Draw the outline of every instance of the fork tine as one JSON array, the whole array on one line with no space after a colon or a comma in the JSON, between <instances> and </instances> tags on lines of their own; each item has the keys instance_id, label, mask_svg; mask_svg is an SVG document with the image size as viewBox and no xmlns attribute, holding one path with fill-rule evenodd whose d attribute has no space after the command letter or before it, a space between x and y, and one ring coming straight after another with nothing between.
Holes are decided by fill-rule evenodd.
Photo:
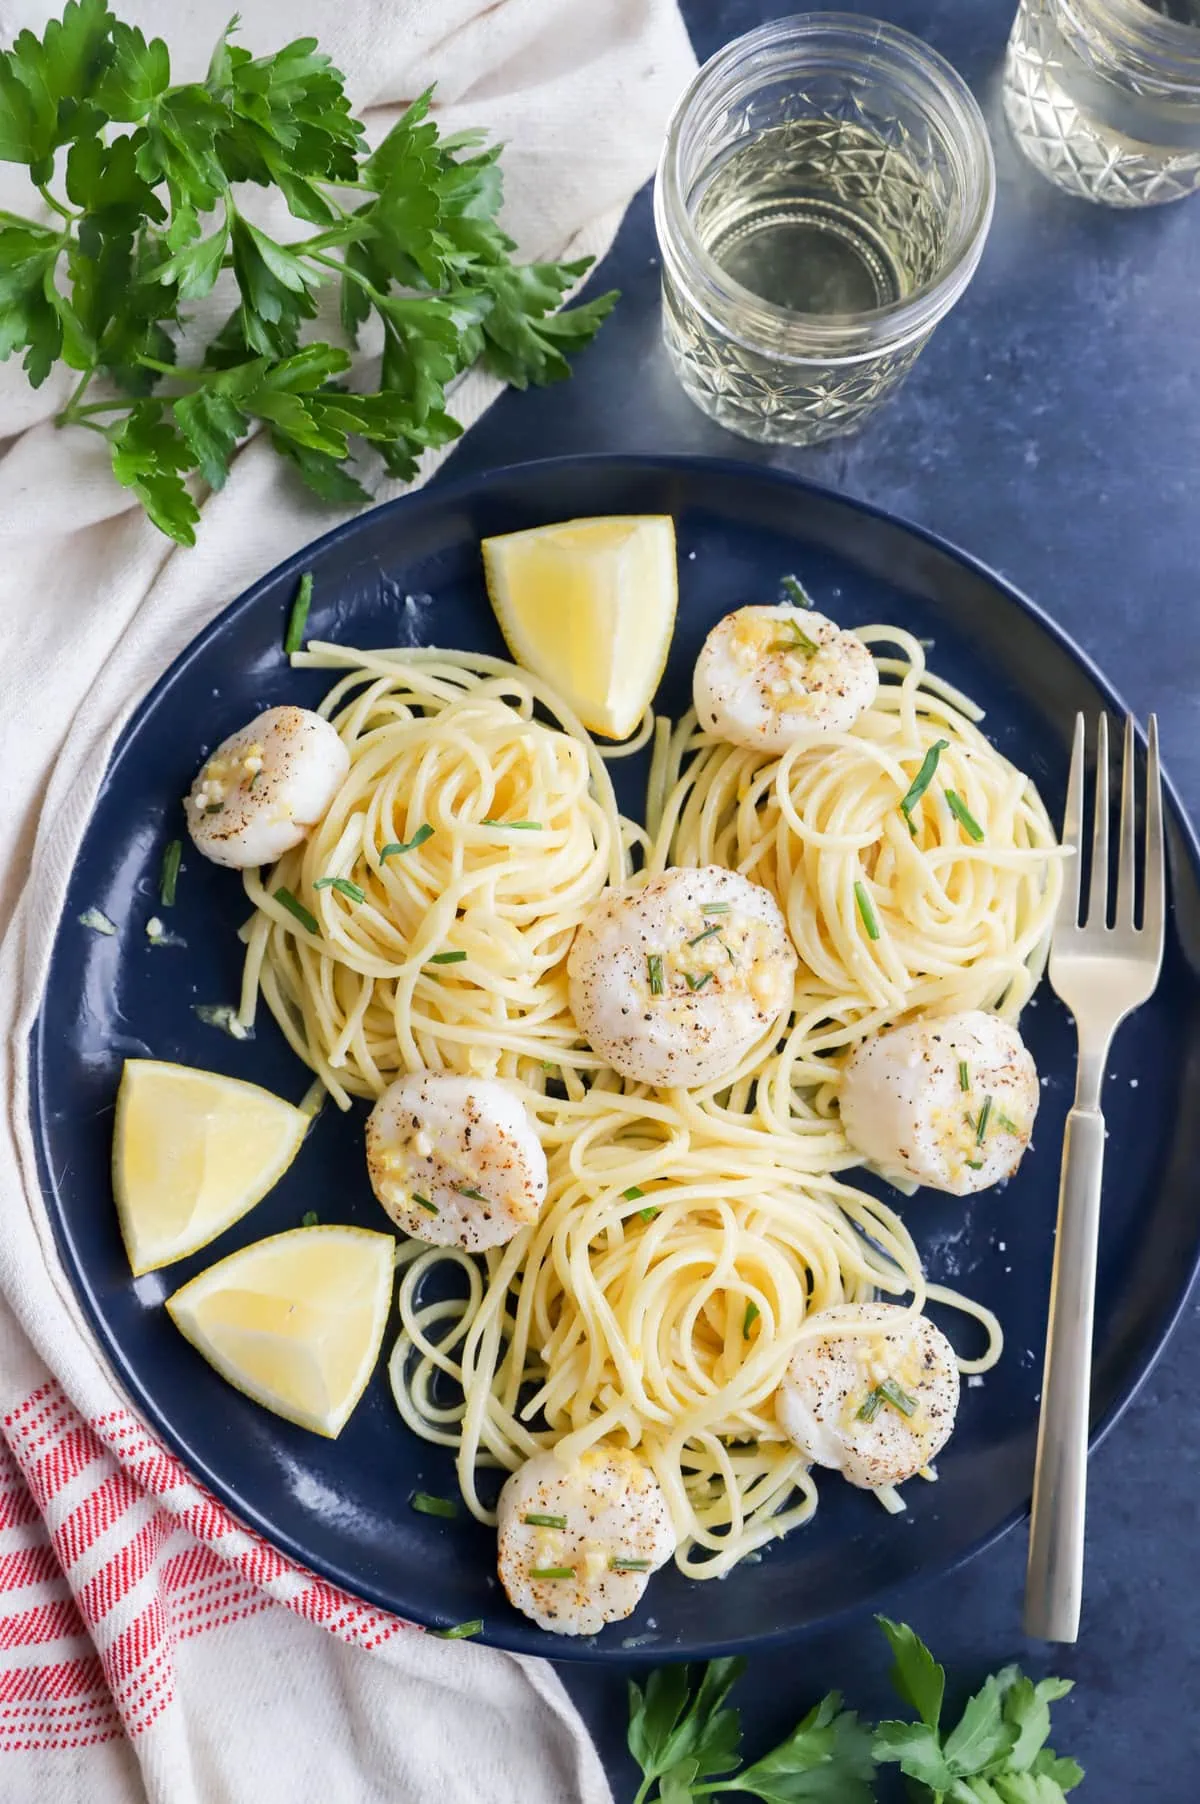
<instances>
[{"instance_id":1,"label":"fork tine","mask_svg":"<svg viewBox=\"0 0 1200 1804\"><path fill-rule=\"evenodd\" d=\"M1131 929L1134 924L1135 875L1135 826L1134 781L1135 747L1133 717L1126 715L1122 771L1118 863L1118 879L1114 925Z\"/></svg>"},{"instance_id":2,"label":"fork tine","mask_svg":"<svg viewBox=\"0 0 1200 1804\"><path fill-rule=\"evenodd\" d=\"M1062 889L1056 913L1055 936L1078 925L1081 874L1080 847L1083 789L1083 771L1085 748L1085 722L1083 713L1077 713L1061 839L1063 845L1072 849L1075 855L1064 861Z\"/></svg>"},{"instance_id":3,"label":"fork tine","mask_svg":"<svg viewBox=\"0 0 1200 1804\"><path fill-rule=\"evenodd\" d=\"M1165 924L1165 903L1163 821L1157 719L1152 713L1148 723L1146 825L1146 865L1142 929L1153 943L1156 957L1161 961Z\"/></svg>"},{"instance_id":4,"label":"fork tine","mask_svg":"<svg viewBox=\"0 0 1200 1804\"><path fill-rule=\"evenodd\" d=\"M1108 720L1106 711L1102 711L1099 718L1096 764L1096 781L1091 875L1086 924L1091 927L1102 927L1106 924L1108 889L1109 797L1108 770Z\"/></svg>"}]
</instances>

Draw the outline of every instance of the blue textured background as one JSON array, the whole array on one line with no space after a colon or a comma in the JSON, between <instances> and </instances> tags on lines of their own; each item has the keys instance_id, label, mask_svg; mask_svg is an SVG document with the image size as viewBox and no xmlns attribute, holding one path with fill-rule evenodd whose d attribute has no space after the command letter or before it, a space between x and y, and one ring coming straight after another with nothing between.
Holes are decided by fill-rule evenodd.
<instances>
[{"instance_id":1,"label":"blue textured background","mask_svg":"<svg viewBox=\"0 0 1200 1804\"><path fill-rule=\"evenodd\" d=\"M807 451L765 450L728 436L697 413L676 388L658 341L658 270L649 194L639 196L595 285L621 287L624 299L568 386L502 400L447 465L447 476L531 456L604 449L700 452L776 463L903 513L964 545L1045 606L1111 675L1140 714L1158 710L1167 761L1193 818L1200 813L1200 507L1200 200L1133 216L1090 207L1044 185L1012 148L999 106L999 77L1013 0L878 0L842 9L879 15L926 38L961 70L984 106L997 155L998 195L993 230L974 284L931 342L900 395L858 438ZM1200 1794L1200 1521L1200 1307L1194 1298L1166 1354L1132 1408L1092 1462L1085 1622L1078 1646L1052 1653L1023 1641L1019 1622L1025 1539L1019 1531L960 1573L904 1596L897 1606L951 1668L951 1692L962 1692L1009 1659L1076 1678L1077 1690L1055 1710L1055 1742L1090 1769L1080 1796L1092 1804L1192 1804ZM753 1663L739 1691L752 1753L784 1733L831 1682L869 1713L890 1710L882 1645L869 1619ZM619 1804L632 1797L636 1775L624 1750L625 1688L613 1674L566 1665L561 1672L604 1749ZM796 9L752 0L682 0L699 57L764 20Z\"/></svg>"}]
</instances>

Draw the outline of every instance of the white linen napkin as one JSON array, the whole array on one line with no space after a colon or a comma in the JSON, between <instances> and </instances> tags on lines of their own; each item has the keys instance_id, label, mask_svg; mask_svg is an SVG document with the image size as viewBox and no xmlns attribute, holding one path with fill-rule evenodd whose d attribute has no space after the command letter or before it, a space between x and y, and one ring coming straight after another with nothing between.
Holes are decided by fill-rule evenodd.
<instances>
[{"instance_id":1,"label":"white linen napkin","mask_svg":"<svg viewBox=\"0 0 1200 1804\"><path fill-rule=\"evenodd\" d=\"M225 489L205 501L194 550L172 548L113 480L96 436L51 424L66 392L65 371L31 392L15 359L0 371L0 887L0 1074L7 1108L0 1143L0 1795L13 1804L129 1804L402 1800L407 1804L601 1803L609 1796L601 1765L550 1666L424 1635L314 1580L247 1532L197 1486L136 1420L87 1331L55 1252L38 1185L28 1119L27 1045L69 872L114 740L131 708L177 652L243 587L340 517L303 493L264 442L240 451ZM436 81L435 115L446 131L484 125L505 141L506 225L527 257L602 255L631 196L652 170L669 108L693 70L691 50L672 0L241 0L241 41L258 53L310 32L346 74L351 100L376 138L414 95ZM231 0L119 0L121 17L168 38L177 79L201 73ZM0 0L0 45L60 9L34 0ZM468 428L499 391L492 379L472 374L454 393L453 411ZM26 172L0 165L0 204L28 214Z\"/></svg>"}]
</instances>

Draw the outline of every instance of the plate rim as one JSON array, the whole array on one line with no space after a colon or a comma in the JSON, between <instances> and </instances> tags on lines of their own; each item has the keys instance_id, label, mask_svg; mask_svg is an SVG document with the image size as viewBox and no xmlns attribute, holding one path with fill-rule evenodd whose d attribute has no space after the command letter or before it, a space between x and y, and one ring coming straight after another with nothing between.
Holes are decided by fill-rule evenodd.
<instances>
[{"instance_id":1,"label":"plate rim","mask_svg":"<svg viewBox=\"0 0 1200 1804\"><path fill-rule=\"evenodd\" d=\"M663 452L610 451L521 460L431 482L350 516L270 568L221 608L157 675L130 710L113 742L91 810L79 836L81 846L113 768L158 698L223 629L284 578L301 576L314 556L355 536L364 520L381 515L400 518L432 501L449 507L495 485L571 469L641 468L663 473L695 473L801 493L883 523L966 569L1023 611L1088 678L1118 716L1131 714L1119 690L1067 630L1011 580L943 535L897 511L783 469L742 459ZM209 1488L236 1521L306 1571L402 1621L436 1630L400 1613L384 1595L311 1554L290 1535L266 1523L229 1482L196 1457L143 1384L94 1303L86 1271L59 1200L46 1141L47 1123L42 1079L47 1050L46 983L25 1048L30 1075L29 1114L41 1197L67 1280L106 1363L131 1406L195 1481ZM936 1569L882 1585L869 1601L852 1602L811 1622L758 1635L689 1644L685 1659L702 1660L735 1652L768 1652L834 1628L957 1571L1005 1538L1030 1512L1029 1498ZM478 1637L481 1645L573 1663L648 1666L672 1657L668 1646L581 1642L568 1637L548 1656L542 1630L503 1625ZM1182 1317L1200 1271L1200 1236L1193 1259L1182 1268L1179 1292L1137 1357L1136 1377L1089 1429L1089 1457L1140 1394ZM1200 836L1166 768L1162 770L1164 801L1200 889ZM1135 718L1136 738L1145 747L1145 732ZM53 929L57 943L62 914Z\"/></svg>"}]
</instances>

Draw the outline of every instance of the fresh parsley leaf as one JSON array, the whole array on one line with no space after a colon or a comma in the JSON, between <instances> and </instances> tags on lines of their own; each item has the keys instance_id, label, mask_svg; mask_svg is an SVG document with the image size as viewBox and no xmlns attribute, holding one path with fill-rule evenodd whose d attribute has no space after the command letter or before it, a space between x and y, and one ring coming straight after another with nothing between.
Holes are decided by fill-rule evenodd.
<instances>
[{"instance_id":1,"label":"fresh parsley leaf","mask_svg":"<svg viewBox=\"0 0 1200 1804\"><path fill-rule=\"evenodd\" d=\"M1057 1786L1064 1794L1078 1785L1084 1777L1084 1769L1070 1757L1058 1757L1053 1750L1047 1747L1042 1749L1036 1757L1029 1771L1037 1779L1044 1779Z\"/></svg>"},{"instance_id":2,"label":"fresh parsley leaf","mask_svg":"<svg viewBox=\"0 0 1200 1804\"><path fill-rule=\"evenodd\" d=\"M182 545L194 545L199 511L185 484L183 473L193 467L195 461L186 440L163 417L161 404L146 400L134 407L110 437L112 467L117 480L135 492L155 526Z\"/></svg>"},{"instance_id":3,"label":"fresh parsley leaf","mask_svg":"<svg viewBox=\"0 0 1200 1804\"><path fill-rule=\"evenodd\" d=\"M156 99L167 89L170 78L170 61L167 46L161 38L147 40L139 28L112 20L110 32L110 59L93 96L97 107L113 121L132 123L143 119Z\"/></svg>"},{"instance_id":4,"label":"fresh parsley leaf","mask_svg":"<svg viewBox=\"0 0 1200 1804\"><path fill-rule=\"evenodd\" d=\"M1016 1739L1016 1732L1012 1725L1004 1721L1002 1681L992 1674L978 1692L968 1700L959 1722L943 1743L944 1756L958 1778L983 1772L1001 1757L1010 1754Z\"/></svg>"},{"instance_id":5,"label":"fresh parsley leaf","mask_svg":"<svg viewBox=\"0 0 1200 1804\"><path fill-rule=\"evenodd\" d=\"M586 273L593 260L586 258L572 264L512 266L491 272L488 285L494 301L482 324L485 363L491 371L517 388L558 380L570 374L565 352L588 344L617 301L617 291L611 291L563 314L553 313L568 288Z\"/></svg>"},{"instance_id":6,"label":"fresh parsley leaf","mask_svg":"<svg viewBox=\"0 0 1200 1804\"><path fill-rule=\"evenodd\" d=\"M770 1804L871 1804L874 1796L870 1782L874 1769L871 1731L859 1723L856 1714L842 1710L840 1693L829 1693L774 1750L733 1777L725 1780L722 1790L747 1792Z\"/></svg>"},{"instance_id":7,"label":"fresh parsley leaf","mask_svg":"<svg viewBox=\"0 0 1200 1804\"><path fill-rule=\"evenodd\" d=\"M943 1738L939 1732L945 1673L911 1629L878 1617L896 1658L890 1675L897 1690L923 1718L918 1723L890 1721L877 1725L872 1750L878 1763L895 1763L912 1783L925 1787L936 1801L944 1796L958 1804L1060 1804L1066 1790L1078 1783L1083 1773L1073 1761L1061 1761L1045 1744L1050 1728L1049 1705L1071 1689L1070 1682L1049 1677L1035 1684L1011 1665L988 1677L978 1692L969 1699L956 1726Z\"/></svg>"},{"instance_id":8,"label":"fresh parsley leaf","mask_svg":"<svg viewBox=\"0 0 1200 1804\"><path fill-rule=\"evenodd\" d=\"M0 359L18 351L35 385L61 360L81 377L56 422L90 427L109 439L115 471L169 536L191 543L197 514L183 478L191 468L219 488L240 441L261 422L274 446L318 494L344 507L370 498L346 461L372 454L394 476L411 477L425 449L446 445L461 429L446 405L449 386L479 359L520 386L566 375L568 355L590 339L616 297L603 296L561 314L555 311L587 263L514 265L514 246L500 225L500 149L470 130L443 139L431 114L431 92L419 96L376 149L368 150L339 72L310 36L258 57L234 40L235 19L217 41L204 80L172 83L168 45L115 17L104 0L71 0L40 37L25 30L0 58L0 159L23 164L58 217L52 227L0 212ZM352 340L373 314L384 328L380 376L374 393L355 393L340 385L350 360L340 345L300 345L301 331L317 312L317 290L339 281L342 327ZM229 267L238 302L192 367L177 367L186 306L209 295ZM318 229L281 242L240 214L233 195L247 181L280 191L292 215ZM86 391L97 373L116 386L115 400L90 400ZM51 192L57 166L66 199Z\"/></svg>"},{"instance_id":9,"label":"fresh parsley leaf","mask_svg":"<svg viewBox=\"0 0 1200 1804\"><path fill-rule=\"evenodd\" d=\"M894 1658L889 1676L896 1691L918 1714L922 1721L936 1730L940 1721L945 1685L945 1670L935 1661L928 1648L908 1625L898 1623L879 1615L877 1621L890 1645Z\"/></svg>"},{"instance_id":10,"label":"fresh parsley leaf","mask_svg":"<svg viewBox=\"0 0 1200 1804\"><path fill-rule=\"evenodd\" d=\"M691 1693L693 1671L685 1666L662 1667L651 1674L644 1694L630 1681L630 1718L628 1748L649 1779L662 1779L670 1773L677 1794L681 1784L690 1786L691 1780L728 1772L737 1765L741 1726L738 1711L723 1708L724 1699L746 1665L742 1659L713 1660L704 1668L694 1698Z\"/></svg>"},{"instance_id":11,"label":"fresh parsley leaf","mask_svg":"<svg viewBox=\"0 0 1200 1804\"><path fill-rule=\"evenodd\" d=\"M897 1763L905 1775L938 1794L946 1791L955 1779L955 1772L943 1755L937 1732L924 1723L908 1723L896 1720L886 1720L877 1725L873 1741L873 1756L878 1763Z\"/></svg>"}]
</instances>

